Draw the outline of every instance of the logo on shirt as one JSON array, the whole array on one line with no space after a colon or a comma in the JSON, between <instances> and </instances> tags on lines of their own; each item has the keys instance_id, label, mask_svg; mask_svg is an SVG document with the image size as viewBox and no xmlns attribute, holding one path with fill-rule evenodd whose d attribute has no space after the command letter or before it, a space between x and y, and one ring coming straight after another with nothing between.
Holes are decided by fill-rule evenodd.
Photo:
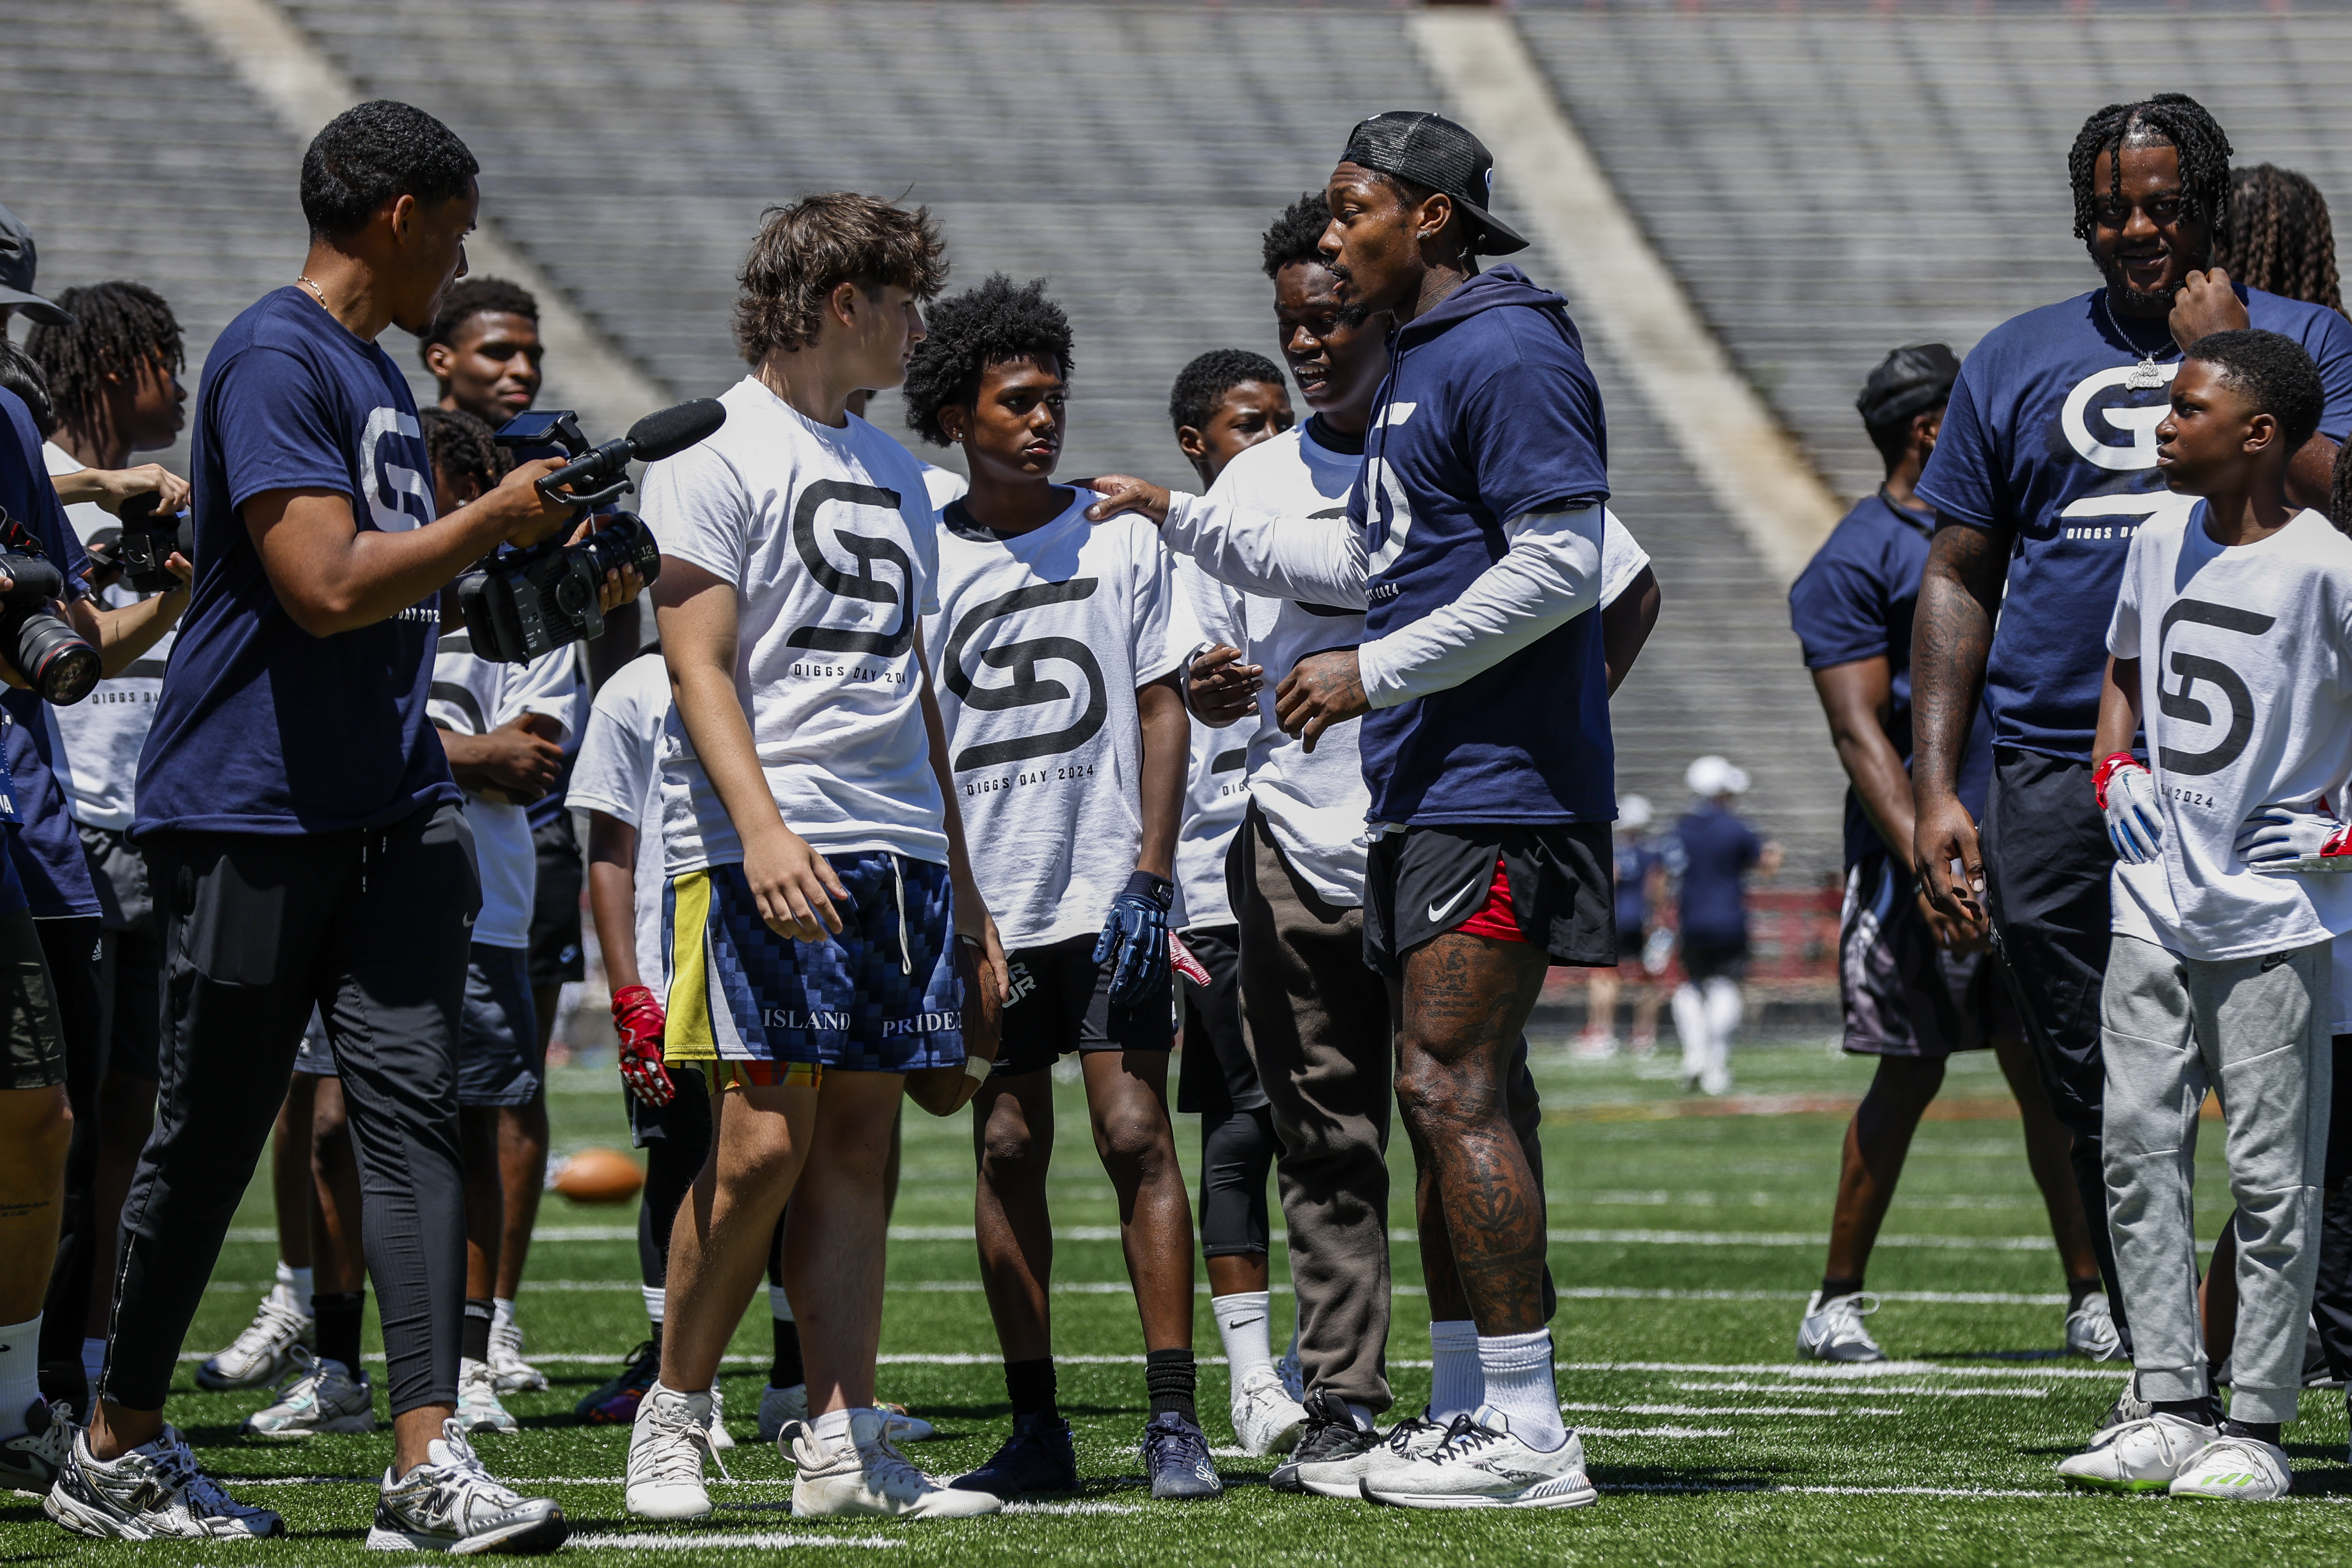
<instances>
[{"instance_id":1,"label":"logo on shirt","mask_svg":"<svg viewBox=\"0 0 2352 1568\"><path fill-rule=\"evenodd\" d=\"M2132 390L2132 377L2143 374L2141 365L2115 366L2086 377L2071 391L2061 408L2060 426L2066 441L2080 457L2102 468L2117 471L2145 470L2156 467L2156 427L2169 412L2168 399L2147 405L2123 401L2103 401L2100 395L2112 390ZM2160 386L2168 386L2179 369L2177 362L2154 367L2161 375Z\"/></svg>"},{"instance_id":2,"label":"logo on shirt","mask_svg":"<svg viewBox=\"0 0 2352 1568\"><path fill-rule=\"evenodd\" d=\"M854 558L854 566L845 572L828 557L816 534L816 512L830 501L897 512L901 503L898 493L884 488L840 480L822 480L811 484L801 493L792 518L792 537L796 550L815 582L838 600L850 600L852 616L863 618L866 603L898 608L897 627L886 633L806 625L788 635L786 645L827 652L865 653L894 659L904 657L911 644L914 627L915 573L909 557L896 541L835 529L831 542ZM876 562L887 562L898 574L896 585L875 575Z\"/></svg>"},{"instance_id":3,"label":"logo on shirt","mask_svg":"<svg viewBox=\"0 0 2352 1568\"><path fill-rule=\"evenodd\" d=\"M1413 521L1402 482L1386 462L1383 455L1368 458L1363 474L1368 518L1371 521L1372 545L1368 563L1369 576L1378 577L1392 565L1408 542ZM1406 425L1417 408L1415 403L1391 403L1381 410L1377 424L1385 429ZM1375 601L1392 596L1396 589L1375 586L1370 595Z\"/></svg>"},{"instance_id":4,"label":"logo on shirt","mask_svg":"<svg viewBox=\"0 0 2352 1568\"><path fill-rule=\"evenodd\" d=\"M368 479L364 489L372 521L378 530L388 532L407 531L432 521L436 514L431 481L425 474L391 460L381 452L386 437L422 438L416 417L387 405L372 410L363 427L362 440ZM410 509L404 498L415 496L417 507Z\"/></svg>"},{"instance_id":5,"label":"logo on shirt","mask_svg":"<svg viewBox=\"0 0 2352 1568\"><path fill-rule=\"evenodd\" d=\"M946 649L946 682L966 709L1003 710L1069 700L1073 693L1062 681L1038 675L1038 663L1053 659L1071 664L1083 672L1087 687L1085 706L1074 723L1061 730L976 744L959 752L952 764L958 773L1075 751L1101 730L1107 716L1105 680L1092 649L1076 638L1047 636L1003 644L982 652L978 662L988 668L1012 672L1009 684L982 686L973 683L963 658L969 643L990 623L1045 605L1082 602L1094 595L1099 579L1076 577L1064 583L1030 584L981 604L961 618Z\"/></svg>"},{"instance_id":6,"label":"logo on shirt","mask_svg":"<svg viewBox=\"0 0 2352 1568\"><path fill-rule=\"evenodd\" d=\"M2159 660L2181 681L2177 689L2165 685L2161 668L2158 679L2159 711L2166 717L2210 727L2217 722L2208 703L2193 694L2199 682L2210 683L2226 700L2231 710L2226 731L2219 743L2200 753L2158 747L2158 766L2175 775L2198 776L2219 773L2241 757L2251 739L2254 716L2253 701L2245 681L2232 668L2218 660L2185 652L2165 652L2172 628L2182 623L2209 626L2249 636L2260 636L2274 625L2274 618L2233 606L2185 598L2176 601L2161 619L2158 640Z\"/></svg>"}]
</instances>

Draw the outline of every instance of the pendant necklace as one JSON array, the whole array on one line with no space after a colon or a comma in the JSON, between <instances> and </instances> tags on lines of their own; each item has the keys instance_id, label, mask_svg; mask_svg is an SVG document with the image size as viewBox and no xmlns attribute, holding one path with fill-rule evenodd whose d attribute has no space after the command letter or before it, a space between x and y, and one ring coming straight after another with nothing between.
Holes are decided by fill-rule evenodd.
<instances>
[{"instance_id":1,"label":"pendant necklace","mask_svg":"<svg viewBox=\"0 0 2352 1568\"><path fill-rule=\"evenodd\" d=\"M2166 366L2156 359L2154 351L2139 351L2139 360L2128 372L2125 383L2128 389L2141 391L2160 389L2167 384ZM2103 289L2100 292L2101 307L2111 328L2128 348L2137 348L2116 317L2108 299L2108 291ZM2180 351L2168 331L2168 344L2176 354Z\"/></svg>"}]
</instances>

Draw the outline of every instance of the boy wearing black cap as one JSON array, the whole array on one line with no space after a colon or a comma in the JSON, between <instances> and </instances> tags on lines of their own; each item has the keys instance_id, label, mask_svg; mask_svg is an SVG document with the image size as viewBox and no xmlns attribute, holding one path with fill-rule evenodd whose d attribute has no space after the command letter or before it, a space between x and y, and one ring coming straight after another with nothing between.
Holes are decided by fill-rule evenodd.
<instances>
[{"instance_id":1,"label":"boy wearing black cap","mask_svg":"<svg viewBox=\"0 0 2352 1568\"><path fill-rule=\"evenodd\" d=\"M1790 615L1850 784L1845 805L1845 884L1839 962L1846 1051L1879 1058L1873 1082L1845 1134L1825 1276L1800 1321L1798 1354L1820 1361L1855 1363L1886 1359L1862 1320L1876 1304L1863 1294L1864 1272L1921 1115L1938 1090L1951 1052L1992 1047L2024 1113L2027 1152L2068 1272L2068 1350L2102 1358L2116 1352L2116 1336L2068 1163L2068 1137L2050 1110L1981 926L1949 919L1918 894L1909 864L1913 801L1909 786L1911 625L1935 519L1912 489L1932 449L1960 363L1944 343L1898 348L1873 370L1856 406L1885 464L1885 480L1843 520L1790 591ZM1964 802L1979 812L1992 767L1989 727L1979 721L1960 776Z\"/></svg>"},{"instance_id":2,"label":"boy wearing black cap","mask_svg":"<svg viewBox=\"0 0 2352 1568\"><path fill-rule=\"evenodd\" d=\"M1330 226L1322 243L1344 305L1395 317L1391 367L1370 421L1365 465L1343 519L1271 518L1118 477L1098 480L1097 517L1134 509L1165 520L1164 540L1234 586L1304 602L1366 607L1363 643L1300 658L1277 690L1276 719L1310 746L1334 725L1358 719L1371 830L1363 913L1367 960L1389 977L1401 1024L1398 1097L1422 1176L1443 1215L1476 1331L1486 1401L1423 1459L1379 1453L1364 1464L1359 1489L1369 1500L1424 1508L1575 1507L1595 1500L1579 1439L1561 1426L1547 1333L1542 1193L1506 1110L1513 1053L1550 963L1606 966L1616 961L1611 867L1615 782L1599 606L1601 584L1606 421L1564 301L1507 266L1480 274L1476 256L1516 253L1528 243L1491 214L1492 159L1475 135L1435 114L1395 111L1360 122L1326 187Z\"/></svg>"}]
</instances>

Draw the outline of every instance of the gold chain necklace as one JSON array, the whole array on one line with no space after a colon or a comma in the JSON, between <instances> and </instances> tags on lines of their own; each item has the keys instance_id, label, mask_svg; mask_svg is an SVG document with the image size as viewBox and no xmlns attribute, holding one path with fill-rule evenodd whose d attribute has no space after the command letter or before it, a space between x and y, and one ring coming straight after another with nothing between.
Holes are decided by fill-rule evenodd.
<instances>
[{"instance_id":1,"label":"gold chain necklace","mask_svg":"<svg viewBox=\"0 0 2352 1568\"><path fill-rule=\"evenodd\" d=\"M329 306L322 289L314 281L305 276L299 276L297 280L299 285L306 287L312 292L323 309L332 309Z\"/></svg>"}]
</instances>

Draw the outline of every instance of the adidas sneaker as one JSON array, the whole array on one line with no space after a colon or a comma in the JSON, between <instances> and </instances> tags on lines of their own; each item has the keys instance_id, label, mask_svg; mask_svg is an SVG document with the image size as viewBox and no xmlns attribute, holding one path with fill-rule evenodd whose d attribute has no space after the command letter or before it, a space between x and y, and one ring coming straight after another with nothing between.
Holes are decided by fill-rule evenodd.
<instances>
[{"instance_id":1,"label":"adidas sneaker","mask_svg":"<svg viewBox=\"0 0 2352 1568\"><path fill-rule=\"evenodd\" d=\"M2206 1446L2168 1486L2168 1496L2212 1500L2254 1501L2277 1500L2287 1496L2291 1489L2288 1457L2282 1447L2255 1438L2224 1436Z\"/></svg>"},{"instance_id":2,"label":"adidas sneaker","mask_svg":"<svg viewBox=\"0 0 2352 1568\"><path fill-rule=\"evenodd\" d=\"M1572 1430L1550 1451L1536 1448L1512 1431L1507 1416L1488 1405L1454 1423L1444 1441L1429 1454L1406 1463L1382 1466L1366 1475L1359 1488L1365 1500L1403 1507L1437 1510L1513 1508L1566 1509L1588 1505L1597 1500L1597 1490L1586 1476L1581 1439Z\"/></svg>"},{"instance_id":3,"label":"adidas sneaker","mask_svg":"<svg viewBox=\"0 0 2352 1568\"><path fill-rule=\"evenodd\" d=\"M2055 1468L2061 1479L2072 1486L2130 1493L2168 1490L2177 1478L2189 1469L2200 1454L2219 1437L2218 1428L2161 1413L2101 1430L2085 1451L2061 1461Z\"/></svg>"}]
</instances>

